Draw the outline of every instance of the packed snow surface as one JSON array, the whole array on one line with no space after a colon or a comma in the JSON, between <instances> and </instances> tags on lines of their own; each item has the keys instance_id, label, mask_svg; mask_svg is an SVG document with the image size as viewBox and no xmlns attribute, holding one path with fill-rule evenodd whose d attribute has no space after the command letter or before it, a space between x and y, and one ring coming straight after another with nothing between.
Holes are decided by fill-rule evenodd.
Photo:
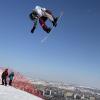
<instances>
[{"instance_id":1,"label":"packed snow surface","mask_svg":"<svg viewBox=\"0 0 100 100\"><path fill-rule=\"evenodd\" d=\"M15 88L10 86L6 86L0 85L0 100L44 100L38 97L28 93Z\"/></svg>"}]
</instances>

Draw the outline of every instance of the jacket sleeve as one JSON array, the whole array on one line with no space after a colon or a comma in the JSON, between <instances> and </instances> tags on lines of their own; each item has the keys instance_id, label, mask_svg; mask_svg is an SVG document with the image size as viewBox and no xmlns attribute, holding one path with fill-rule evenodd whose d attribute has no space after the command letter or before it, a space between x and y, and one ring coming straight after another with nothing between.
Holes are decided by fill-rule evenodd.
<instances>
[{"instance_id":1,"label":"jacket sleeve","mask_svg":"<svg viewBox=\"0 0 100 100\"><path fill-rule=\"evenodd\" d=\"M38 21L36 18L34 21L34 27L37 27Z\"/></svg>"},{"instance_id":2,"label":"jacket sleeve","mask_svg":"<svg viewBox=\"0 0 100 100\"><path fill-rule=\"evenodd\" d=\"M6 72L6 76L8 76L8 72Z\"/></svg>"}]
</instances>

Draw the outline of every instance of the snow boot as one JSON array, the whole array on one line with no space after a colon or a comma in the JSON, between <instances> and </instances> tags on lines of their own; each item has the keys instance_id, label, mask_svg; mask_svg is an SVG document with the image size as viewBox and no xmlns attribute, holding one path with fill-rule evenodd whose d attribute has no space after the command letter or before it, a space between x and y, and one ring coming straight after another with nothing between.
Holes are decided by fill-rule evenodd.
<instances>
[{"instance_id":1,"label":"snow boot","mask_svg":"<svg viewBox=\"0 0 100 100\"><path fill-rule=\"evenodd\" d=\"M56 27L57 25L58 17L57 17L53 19L55 20L51 22L54 24L52 25Z\"/></svg>"}]
</instances>

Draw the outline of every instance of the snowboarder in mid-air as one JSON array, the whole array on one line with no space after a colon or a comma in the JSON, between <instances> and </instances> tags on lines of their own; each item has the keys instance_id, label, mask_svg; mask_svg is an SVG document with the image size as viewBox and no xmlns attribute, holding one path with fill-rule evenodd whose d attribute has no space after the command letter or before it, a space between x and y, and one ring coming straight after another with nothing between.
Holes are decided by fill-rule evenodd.
<instances>
[{"instance_id":1,"label":"snowboarder in mid-air","mask_svg":"<svg viewBox=\"0 0 100 100\"><path fill-rule=\"evenodd\" d=\"M47 8L43 8L39 6L36 6L35 9L33 9L29 16L32 21L34 21L34 24L31 30L31 33L35 33L34 32L37 26L39 20L39 22L45 32L49 33L50 32L52 28L48 27L46 24L47 19L49 19L52 23L52 24L55 28L57 24L58 17L54 17L51 11L46 9Z\"/></svg>"}]
</instances>

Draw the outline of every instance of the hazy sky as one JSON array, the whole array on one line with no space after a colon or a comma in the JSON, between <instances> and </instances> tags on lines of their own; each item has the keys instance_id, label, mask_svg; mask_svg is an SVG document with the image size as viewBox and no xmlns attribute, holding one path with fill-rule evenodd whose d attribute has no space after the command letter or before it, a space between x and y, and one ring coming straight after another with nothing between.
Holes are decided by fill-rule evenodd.
<instances>
[{"instance_id":1,"label":"hazy sky","mask_svg":"<svg viewBox=\"0 0 100 100\"><path fill-rule=\"evenodd\" d=\"M9 0L1 0L0 3L0 66L9 67L18 71L21 72L25 73L33 77L40 78L48 80L63 81L66 83L71 83L83 85L92 87L96 87L100 89L100 0ZM50 35L47 40L43 43L40 43L42 39L48 35L44 32L39 24L34 34L31 34L30 31L32 27L33 23L32 22L29 18L29 14L31 11L36 5L39 5L51 10L56 16L60 14L63 10L64 14L62 18L61 18L57 27L53 29Z\"/></svg>"}]
</instances>

